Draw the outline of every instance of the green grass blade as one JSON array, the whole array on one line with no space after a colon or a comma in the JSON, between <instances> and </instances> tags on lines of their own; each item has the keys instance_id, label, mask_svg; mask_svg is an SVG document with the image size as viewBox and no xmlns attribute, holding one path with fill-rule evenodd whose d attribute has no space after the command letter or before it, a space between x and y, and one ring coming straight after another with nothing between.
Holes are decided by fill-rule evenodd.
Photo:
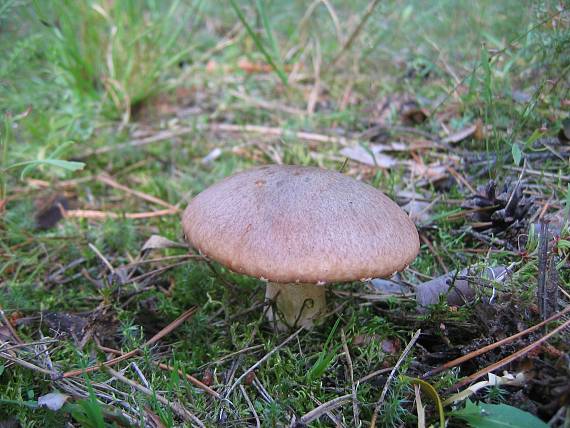
<instances>
[{"instance_id":1,"label":"green grass blade","mask_svg":"<svg viewBox=\"0 0 570 428\"><path fill-rule=\"evenodd\" d=\"M288 86L288 79L284 72L275 62L270 54L265 48L261 39L255 32L252 27L248 23L246 18L239 7L234 0L229 0L232 7L236 13L239 19L242 23L246 29L247 33L251 36L255 44L258 49L262 54L267 62L275 72L278 76L284 85Z\"/></svg>"},{"instance_id":2,"label":"green grass blade","mask_svg":"<svg viewBox=\"0 0 570 428\"><path fill-rule=\"evenodd\" d=\"M277 61L280 61L280 55L278 46L274 37L271 28L265 6L265 2L262 0L256 0L257 9L258 9L267 39L268 39L272 52Z\"/></svg>"}]
</instances>

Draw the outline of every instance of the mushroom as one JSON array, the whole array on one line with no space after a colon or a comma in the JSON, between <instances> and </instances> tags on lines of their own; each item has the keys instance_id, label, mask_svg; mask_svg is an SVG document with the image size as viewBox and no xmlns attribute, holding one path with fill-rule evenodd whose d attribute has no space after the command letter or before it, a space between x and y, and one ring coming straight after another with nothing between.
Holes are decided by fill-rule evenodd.
<instances>
[{"instance_id":1,"label":"mushroom","mask_svg":"<svg viewBox=\"0 0 570 428\"><path fill-rule=\"evenodd\" d=\"M311 327L326 310L325 283L344 282L389 276L405 268L416 256L419 250L419 240L416 228L405 212L380 191L369 185L336 172L313 167L270 165L250 169L227 178L207 189L193 199L184 212L182 222L185 235L194 248L232 271L256 277L267 282L266 298L274 302L267 315L279 328L299 326Z\"/></svg>"}]
</instances>

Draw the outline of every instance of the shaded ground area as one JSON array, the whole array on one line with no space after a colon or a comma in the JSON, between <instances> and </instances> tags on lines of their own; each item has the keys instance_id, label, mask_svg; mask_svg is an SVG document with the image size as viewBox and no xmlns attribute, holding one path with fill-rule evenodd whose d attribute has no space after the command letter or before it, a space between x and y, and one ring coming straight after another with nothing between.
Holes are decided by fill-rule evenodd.
<instances>
[{"instance_id":1,"label":"shaded ground area","mask_svg":"<svg viewBox=\"0 0 570 428\"><path fill-rule=\"evenodd\" d=\"M180 2L169 5L150 2L53 2L51 6L14 1L0 7L0 108L3 114L0 162L0 426L226 426L418 426L440 423L439 399L449 426L482 426L481 412L536 427L532 414L556 427L570 423L568 230L570 126L570 12L560 2L480 1L472 5L455 2L280 2ZM336 170L381 189L409 213L420 233L421 253L410 267L394 278L328 286L329 315L316 329L275 333L264 317L264 283L231 272L189 250L182 237L180 214L192 196L234 172L268 163L310 165ZM451 287L451 292L439 298L434 291ZM444 365L464 355L465 361ZM520 415L506 404L528 412Z\"/></svg>"}]
</instances>

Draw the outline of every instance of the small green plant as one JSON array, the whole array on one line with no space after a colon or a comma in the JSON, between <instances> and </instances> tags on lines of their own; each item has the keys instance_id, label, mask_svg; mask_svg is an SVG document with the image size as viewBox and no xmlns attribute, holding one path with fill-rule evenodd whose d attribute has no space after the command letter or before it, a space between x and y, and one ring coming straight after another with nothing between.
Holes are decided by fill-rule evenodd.
<instances>
[{"instance_id":1,"label":"small green plant","mask_svg":"<svg viewBox=\"0 0 570 428\"><path fill-rule=\"evenodd\" d=\"M507 391L499 386L494 385L494 386L489 387L487 394L488 400L489 401L493 403L501 403L505 401L507 396Z\"/></svg>"},{"instance_id":2,"label":"small green plant","mask_svg":"<svg viewBox=\"0 0 570 428\"><path fill-rule=\"evenodd\" d=\"M72 417L85 428L105 428L106 426L100 404L95 399L91 392L89 398L84 400L80 400L77 404L71 411Z\"/></svg>"},{"instance_id":3,"label":"small green plant","mask_svg":"<svg viewBox=\"0 0 570 428\"><path fill-rule=\"evenodd\" d=\"M494 404L478 403L476 404L468 399L464 408L453 412L450 415L461 419L467 422L472 428L502 428L506 427L519 428L546 428L548 425L533 415L529 413L505 404Z\"/></svg>"},{"instance_id":4,"label":"small green plant","mask_svg":"<svg viewBox=\"0 0 570 428\"><path fill-rule=\"evenodd\" d=\"M388 393L381 412L378 417L378 426L387 427L393 427L402 425L404 417L409 416L405 406L406 406L407 400L402 397L409 394L404 390L408 389L408 384L406 379L404 382L398 377L391 388L391 391Z\"/></svg>"},{"instance_id":5,"label":"small green plant","mask_svg":"<svg viewBox=\"0 0 570 428\"><path fill-rule=\"evenodd\" d=\"M312 381L321 377L325 372L335 358L338 354L338 350L340 349L340 345L335 345L330 351L329 348L330 344L335 334L337 329L340 322L340 318L338 318L331 330L323 347L323 350L320 352L316 362L313 365L307 374L307 378Z\"/></svg>"},{"instance_id":6,"label":"small green plant","mask_svg":"<svg viewBox=\"0 0 570 428\"><path fill-rule=\"evenodd\" d=\"M108 408L97 401L93 388L88 384L89 390L89 394L88 398L79 400L75 403L71 404L66 404L63 408L64 411L69 412L75 421L79 423L82 428L103 428L125 426L130 424L130 421L123 416L120 412L112 408ZM120 423L107 423L105 419L116 421Z\"/></svg>"},{"instance_id":7,"label":"small green plant","mask_svg":"<svg viewBox=\"0 0 570 428\"><path fill-rule=\"evenodd\" d=\"M11 115L8 113L4 115L2 126L0 130L0 201L4 200L7 195L7 176L10 171L14 169L21 169L21 173L20 178L23 179L28 172L42 165L46 165L54 167L62 168L69 171L76 171L81 169L86 165L82 162L68 161L57 158L72 142L66 142L62 144L46 158L33 160L10 163L8 159L8 152L10 144L13 143L13 129L14 120Z\"/></svg>"}]
</instances>

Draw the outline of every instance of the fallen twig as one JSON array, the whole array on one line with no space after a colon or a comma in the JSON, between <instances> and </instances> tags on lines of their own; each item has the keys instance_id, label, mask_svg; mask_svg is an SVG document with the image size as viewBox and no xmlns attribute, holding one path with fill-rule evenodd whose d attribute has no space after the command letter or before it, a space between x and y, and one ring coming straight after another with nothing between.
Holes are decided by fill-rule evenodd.
<instances>
[{"instance_id":1,"label":"fallen twig","mask_svg":"<svg viewBox=\"0 0 570 428\"><path fill-rule=\"evenodd\" d=\"M124 143L106 146L94 150L81 157L84 158L93 155L98 155L119 150L136 147L140 147L155 143L162 142L169 139L198 131L263 134L278 137L293 137L302 140L320 143L329 143L343 145L357 145L358 141L352 139L302 131L291 131L284 128L253 125L240 125L224 123L213 123L211 124L199 124L193 127L185 127L172 130L158 132L152 136L140 139L135 139Z\"/></svg>"},{"instance_id":2,"label":"fallen twig","mask_svg":"<svg viewBox=\"0 0 570 428\"><path fill-rule=\"evenodd\" d=\"M368 374L361 378L356 381L357 384L360 384L374 378L375 377L381 374L386 373L391 371L395 367L388 367L386 368L380 369Z\"/></svg>"},{"instance_id":3,"label":"fallen twig","mask_svg":"<svg viewBox=\"0 0 570 428\"><path fill-rule=\"evenodd\" d=\"M15 330L6 316L2 308L0 306L0 317L4 323L10 334L15 341L20 344L24 344L24 343Z\"/></svg>"},{"instance_id":4,"label":"fallen twig","mask_svg":"<svg viewBox=\"0 0 570 428\"><path fill-rule=\"evenodd\" d=\"M284 341L269 352L257 362L244 372L232 385L228 390L224 396L228 398L231 393L241 382L246 376L266 361L275 353L285 346L289 342L300 334L304 329L304 327L301 327Z\"/></svg>"},{"instance_id":5,"label":"fallen twig","mask_svg":"<svg viewBox=\"0 0 570 428\"><path fill-rule=\"evenodd\" d=\"M251 133L269 135L277 137L294 137L301 140L322 143L329 143L343 145L353 145L358 144L359 141L343 137L338 137L315 133L300 131L291 131L284 128L253 125L238 125L222 123L209 125L209 130L215 132L232 132Z\"/></svg>"},{"instance_id":6,"label":"fallen twig","mask_svg":"<svg viewBox=\"0 0 570 428\"><path fill-rule=\"evenodd\" d=\"M334 66L350 48L364 27L366 23L374 11L377 6L380 2L380 0L372 0L368 5L364 13L357 26L353 31L344 44L339 52L333 60L332 65Z\"/></svg>"},{"instance_id":7,"label":"fallen twig","mask_svg":"<svg viewBox=\"0 0 570 428\"><path fill-rule=\"evenodd\" d=\"M498 369L507 364L523 356L549 339L554 335L570 326L570 319L549 333L539 339L535 342L516 352L485 368L471 375L449 388L448 392L455 391L468 384L493 371Z\"/></svg>"},{"instance_id":8,"label":"fallen twig","mask_svg":"<svg viewBox=\"0 0 570 428\"><path fill-rule=\"evenodd\" d=\"M421 400L420 385L416 384L415 386L414 384L415 399L417 411L418 419L418 428L424 428L426 427L425 422L425 408Z\"/></svg>"},{"instance_id":9,"label":"fallen twig","mask_svg":"<svg viewBox=\"0 0 570 428\"><path fill-rule=\"evenodd\" d=\"M137 213L124 213L118 214L118 213L94 210L66 210L62 208L62 213L64 217L75 218L84 218L98 220L105 220L110 218L115 219L119 218L136 219L144 219L164 216L167 215L179 214L179 208Z\"/></svg>"},{"instance_id":10,"label":"fallen twig","mask_svg":"<svg viewBox=\"0 0 570 428\"><path fill-rule=\"evenodd\" d=\"M541 170L526 169L527 174L536 176L556 179L562 181L570 182L570 175L564 175L556 173L551 173ZM505 166L505 168L511 170L519 172L523 171L522 167L509 166Z\"/></svg>"},{"instance_id":11,"label":"fallen twig","mask_svg":"<svg viewBox=\"0 0 570 428\"><path fill-rule=\"evenodd\" d=\"M135 282L139 282L144 279L146 279L173 268L187 264L187 261L183 260L184 261L174 263L166 266L161 267L134 277L132 277L123 282L123 285L129 284Z\"/></svg>"},{"instance_id":12,"label":"fallen twig","mask_svg":"<svg viewBox=\"0 0 570 428\"><path fill-rule=\"evenodd\" d=\"M111 273L115 273L115 269L111 263L108 260L98 249L94 244L90 243L88 243L89 248L96 254L99 258L104 263Z\"/></svg>"},{"instance_id":13,"label":"fallen twig","mask_svg":"<svg viewBox=\"0 0 570 428\"><path fill-rule=\"evenodd\" d=\"M72 377L98 370L104 367L109 367L138 354L144 346L145 347L150 346L172 332L197 312L197 307L192 307L175 320L168 325L147 341L140 347L135 349L120 356L100 364L81 369L69 371L63 374L62 377L65 378Z\"/></svg>"},{"instance_id":14,"label":"fallen twig","mask_svg":"<svg viewBox=\"0 0 570 428\"><path fill-rule=\"evenodd\" d=\"M396 364L393 368L388 377L385 384L380 397L374 409L370 424L370 428L375 428L378 415L380 409L384 402L385 397L387 393L391 382L396 372L411 350L422 332L419 328L414 334L410 341L407 345L400 356Z\"/></svg>"},{"instance_id":15,"label":"fallen twig","mask_svg":"<svg viewBox=\"0 0 570 428\"><path fill-rule=\"evenodd\" d=\"M106 366L106 369L113 377L130 386L138 391L156 399L163 404L168 406L182 419L186 421L191 421L199 427L205 427L202 421L178 402L171 402L165 397L138 383L137 382L127 378L120 373Z\"/></svg>"},{"instance_id":16,"label":"fallen twig","mask_svg":"<svg viewBox=\"0 0 570 428\"><path fill-rule=\"evenodd\" d=\"M482 233L476 231L469 227L464 230L464 232L481 241L489 245L497 244L505 248L509 251L513 252L517 252L517 249L513 245L506 241L502 239L495 237L491 237Z\"/></svg>"},{"instance_id":17,"label":"fallen twig","mask_svg":"<svg viewBox=\"0 0 570 428\"><path fill-rule=\"evenodd\" d=\"M264 346L260 344L261 345L255 345L247 347L244 348L226 355L212 362L208 362L199 368L204 368L204 367L222 363L223 362L235 356L252 351L256 351L261 349Z\"/></svg>"},{"instance_id":18,"label":"fallen twig","mask_svg":"<svg viewBox=\"0 0 570 428\"><path fill-rule=\"evenodd\" d=\"M22 359L9 354L9 353L0 351L0 357L22 367L49 375L53 379L59 377L59 373L36 365Z\"/></svg>"},{"instance_id":19,"label":"fallen twig","mask_svg":"<svg viewBox=\"0 0 570 428\"><path fill-rule=\"evenodd\" d=\"M176 137L191 133L196 131L196 128L192 127L179 128L179 129L160 131L155 134L145 138L137 139L124 143L105 146L89 151L77 159L80 160L93 156L99 155L114 151L132 147L139 147L158 142L161 142Z\"/></svg>"},{"instance_id":20,"label":"fallen twig","mask_svg":"<svg viewBox=\"0 0 570 428\"><path fill-rule=\"evenodd\" d=\"M161 257L150 259L146 259L136 260L130 263L121 266L120 269L128 269L137 267L144 264L155 264L159 262L175 260L186 260L190 259L203 260L207 259L204 256L191 254L184 254L178 255Z\"/></svg>"},{"instance_id":21,"label":"fallen twig","mask_svg":"<svg viewBox=\"0 0 570 428\"><path fill-rule=\"evenodd\" d=\"M359 409L357 395L357 385L354 380L354 374L352 361L349 350L344 329L341 328L341 336L342 344L345 355L347 362L350 379L352 391L353 415L355 427L360 427Z\"/></svg>"},{"instance_id":22,"label":"fallen twig","mask_svg":"<svg viewBox=\"0 0 570 428\"><path fill-rule=\"evenodd\" d=\"M435 375L445 370L449 369L472 359L476 357L492 350L498 347L508 344L521 337L531 333L538 329L570 312L570 305L568 307L547 319L533 326L528 328L523 331L491 344L448 362L439 367L425 373L422 377L422 379L426 379Z\"/></svg>"},{"instance_id":23,"label":"fallen twig","mask_svg":"<svg viewBox=\"0 0 570 428\"><path fill-rule=\"evenodd\" d=\"M319 418L324 414L351 401L352 394L348 394L333 399L320 405L314 409L302 416L297 423L292 426L305 426L309 423Z\"/></svg>"},{"instance_id":24,"label":"fallen twig","mask_svg":"<svg viewBox=\"0 0 570 428\"><path fill-rule=\"evenodd\" d=\"M179 369L177 371L180 376L184 376L191 383L196 387L201 389L210 395L216 398L221 399L221 395L217 392L190 374L186 373ZM104 352L112 353L116 355L125 355L122 351L106 347L98 343L97 344L99 349ZM163 363L152 361L154 365L163 370L171 371L175 371L175 368Z\"/></svg>"},{"instance_id":25,"label":"fallen twig","mask_svg":"<svg viewBox=\"0 0 570 428\"><path fill-rule=\"evenodd\" d=\"M210 395L216 398L221 399L221 395L217 392L199 380L189 374L185 373L181 370L177 370L178 374L181 376L183 376L194 385L208 393ZM153 362L156 366L164 370L172 371L176 370L176 369L168 365L163 363Z\"/></svg>"},{"instance_id":26,"label":"fallen twig","mask_svg":"<svg viewBox=\"0 0 570 428\"><path fill-rule=\"evenodd\" d=\"M263 400L270 404L274 402L275 401L271 396L258 378L254 375L252 385L257 389Z\"/></svg>"},{"instance_id":27,"label":"fallen twig","mask_svg":"<svg viewBox=\"0 0 570 428\"><path fill-rule=\"evenodd\" d=\"M244 387L240 383L239 387L246 402L249 408L255 419L257 428L261 427L261 423L258 415L253 404L250 399Z\"/></svg>"},{"instance_id":28,"label":"fallen twig","mask_svg":"<svg viewBox=\"0 0 570 428\"><path fill-rule=\"evenodd\" d=\"M342 423L342 422L341 418L334 413L333 409L328 409L330 410L326 410L325 414L331 421L334 424L335 428L346 428L346 425ZM317 406L320 406L324 404L316 398L311 394L309 395L313 402L315 402ZM293 419L292 417L292 424L295 420L294 417ZM304 428L307 425L303 425Z\"/></svg>"},{"instance_id":29,"label":"fallen twig","mask_svg":"<svg viewBox=\"0 0 570 428\"><path fill-rule=\"evenodd\" d=\"M135 196L139 198L155 204L160 205L174 211L179 211L179 208L173 205L154 196L146 194L146 193L131 189L128 187L117 182L113 178L106 174L102 174L97 176L97 180L109 186Z\"/></svg>"}]
</instances>

